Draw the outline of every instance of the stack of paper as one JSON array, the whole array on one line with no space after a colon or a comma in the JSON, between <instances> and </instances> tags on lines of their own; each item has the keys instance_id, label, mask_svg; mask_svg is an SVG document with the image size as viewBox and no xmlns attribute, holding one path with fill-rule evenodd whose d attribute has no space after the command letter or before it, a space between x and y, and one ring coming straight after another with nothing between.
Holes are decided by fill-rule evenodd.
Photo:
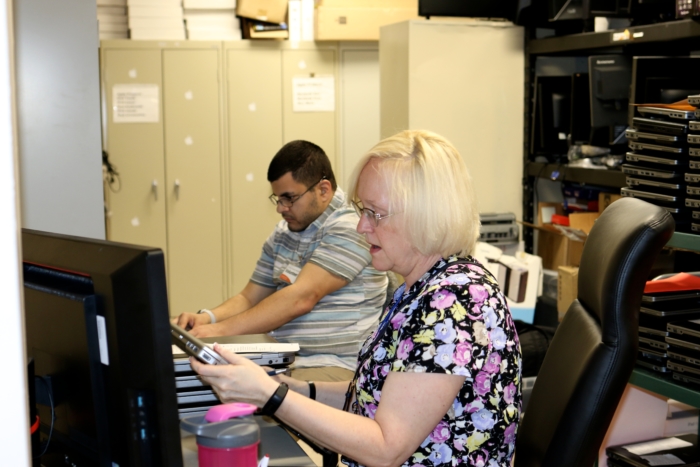
<instances>
[{"instance_id":1,"label":"stack of paper","mask_svg":"<svg viewBox=\"0 0 700 467\"><path fill-rule=\"evenodd\" d=\"M235 7L236 5L236 0L183 0L184 16L187 29L187 37L191 40L239 40L242 38L240 22L236 15Z\"/></svg>"},{"instance_id":2,"label":"stack of paper","mask_svg":"<svg viewBox=\"0 0 700 467\"><path fill-rule=\"evenodd\" d=\"M288 15L289 37L290 41L314 41L314 0L288 0Z\"/></svg>"},{"instance_id":3,"label":"stack of paper","mask_svg":"<svg viewBox=\"0 0 700 467\"><path fill-rule=\"evenodd\" d=\"M185 35L182 0L127 0L128 8L128 22L131 39L158 40L185 40Z\"/></svg>"},{"instance_id":4,"label":"stack of paper","mask_svg":"<svg viewBox=\"0 0 700 467\"><path fill-rule=\"evenodd\" d=\"M97 17L99 28L99 35L100 39L124 39L128 38L128 29L126 7L126 0L97 0Z\"/></svg>"}]
</instances>

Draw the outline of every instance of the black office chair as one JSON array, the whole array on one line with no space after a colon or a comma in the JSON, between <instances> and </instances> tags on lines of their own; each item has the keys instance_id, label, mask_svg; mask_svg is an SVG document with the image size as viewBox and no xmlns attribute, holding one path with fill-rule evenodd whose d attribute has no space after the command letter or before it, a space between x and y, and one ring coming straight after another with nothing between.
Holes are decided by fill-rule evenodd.
<instances>
[{"instance_id":1,"label":"black office chair","mask_svg":"<svg viewBox=\"0 0 700 467\"><path fill-rule=\"evenodd\" d=\"M637 199L623 198L610 205L596 222L585 243L580 264L578 284L578 298L571 304L553 338L540 370L517 435L515 457L515 467L590 467L594 465L601 444L635 364L638 341L638 315L644 286L657 255L673 234L675 223L670 214L664 209Z\"/></svg>"}]
</instances>

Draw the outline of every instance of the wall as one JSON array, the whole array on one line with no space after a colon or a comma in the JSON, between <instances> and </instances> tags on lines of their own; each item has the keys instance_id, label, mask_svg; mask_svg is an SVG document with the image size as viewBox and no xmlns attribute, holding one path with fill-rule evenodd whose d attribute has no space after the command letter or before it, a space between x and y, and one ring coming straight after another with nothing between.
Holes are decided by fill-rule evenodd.
<instances>
[{"instance_id":1,"label":"wall","mask_svg":"<svg viewBox=\"0 0 700 467\"><path fill-rule=\"evenodd\" d=\"M45 1L40 0L16 0L14 4L14 20L16 51L18 138L20 161L22 224L26 228L105 239L102 179L98 49L98 37L95 2L80 0Z\"/></svg>"},{"instance_id":2,"label":"wall","mask_svg":"<svg viewBox=\"0 0 700 467\"><path fill-rule=\"evenodd\" d=\"M28 413L23 315L21 311L20 272L20 243L19 200L15 122L13 109L12 26L11 0L0 0L0 257L4 258L0 263L0 294L3 298L3 323L0 327L0 338L3 343L3 383L0 389L0 412L7 423L0 424L0 449L3 465L22 466L30 465Z\"/></svg>"}]
</instances>

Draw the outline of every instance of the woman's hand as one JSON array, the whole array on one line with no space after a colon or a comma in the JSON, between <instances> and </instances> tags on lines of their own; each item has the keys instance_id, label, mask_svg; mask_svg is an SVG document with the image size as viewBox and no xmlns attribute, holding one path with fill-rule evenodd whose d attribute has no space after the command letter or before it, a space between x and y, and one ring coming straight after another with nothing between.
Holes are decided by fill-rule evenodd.
<instances>
[{"instance_id":1,"label":"woman's hand","mask_svg":"<svg viewBox=\"0 0 700 467\"><path fill-rule=\"evenodd\" d=\"M216 344L213 349L231 364L229 365L212 365L202 363L191 357L190 363L194 371L198 373L206 383L211 385L221 401L226 403L233 402L246 402L262 408L279 386L279 382L267 375L265 369L247 359Z\"/></svg>"}]
</instances>

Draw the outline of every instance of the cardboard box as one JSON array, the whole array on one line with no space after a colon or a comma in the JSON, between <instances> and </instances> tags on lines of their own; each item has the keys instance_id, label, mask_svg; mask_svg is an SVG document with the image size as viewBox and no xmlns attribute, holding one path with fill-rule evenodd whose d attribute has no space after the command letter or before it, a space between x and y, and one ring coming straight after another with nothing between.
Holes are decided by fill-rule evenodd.
<instances>
[{"instance_id":1,"label":"cardboard box","mask_svg":"<svg viewBox=\"0 0 700 467\"><path fill-rule=\"evenodd\" d=\"M368 40L375 41L379 40L381 26L418 18L417 8L389 8L367 7L330 7L321 5L316 7L315 24L315 40Z\"/></svg>"},{"instance_id":2,"label":"cardboard box","mask_svg":"<svg viewBox=\"0 0 700 467\"><path fill-rule=\"evenodd\" d=\"M600 214L599 212L583 212L581 213L571 213L569 216L569 226L573 229L582 230L587 236Z\"/></svg>"},{"instance_id":3,"label":"cardboard box","mask_svg":"<svg viewBox=\"0 0 700 467\"><path fill-rule=\"evenodd\" d=\"M603 212L605 208L606 208L615 201L622 198L622 196L618 194L610 193L599 193L599 212Z\"/></svg>"},{"instance_id":4,"label":"cardboard box","mask_svg":"<svg viewBox=\"0 0 700 467\"><path fill-rule=\"evenodd\" d=\"M538 230L538 237L536 254L542 258L543 268L555 270L560 266L578 266L580 263L584 242L571 239L565 236L561 233L555 230L550 226L535 226L531 224L524 223L524 225L532 227Z\"/></svg>"},{"instance_id":5,"label":"cardboard box","mask_svg":"<svg viewBox=\"0 0 700 467\"><path fill-rule=\"evenodd\" d=\"M571 304L577 297L578 287L578 277L579 267L563 266L558 267L558 285L557 308L560 322L561 320Z\"/></svg>"},{"instance_id":6,"label":"cardboard box","mask_svg":"<svg viewBox=\"0 0 700 467\"><path fill-rule=\"evenodd\" d=\"M286 22L287 6L287 0L238 0L236 10L237 16L253 19L260 21L275 23L281 23Z\"/></svg>"}]
</instances>

